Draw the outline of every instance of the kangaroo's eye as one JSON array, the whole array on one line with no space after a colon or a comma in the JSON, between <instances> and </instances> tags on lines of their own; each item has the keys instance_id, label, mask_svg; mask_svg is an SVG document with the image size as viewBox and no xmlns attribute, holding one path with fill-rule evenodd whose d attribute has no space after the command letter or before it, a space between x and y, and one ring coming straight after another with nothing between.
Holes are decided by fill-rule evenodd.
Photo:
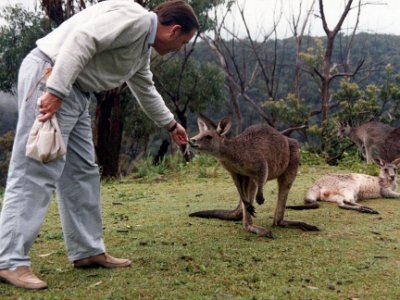
<instances>
[{"instance_id":1,"label":"kangaroo's eye","mask_svg":"<svg viewBox=\"0 0 400 300\"><path fill-rule=\"evenodd\" d=\"M207 135L204 137L208 140L211 140L212 138L212 136L211 135Z\"/></svg>"}]
</instances>

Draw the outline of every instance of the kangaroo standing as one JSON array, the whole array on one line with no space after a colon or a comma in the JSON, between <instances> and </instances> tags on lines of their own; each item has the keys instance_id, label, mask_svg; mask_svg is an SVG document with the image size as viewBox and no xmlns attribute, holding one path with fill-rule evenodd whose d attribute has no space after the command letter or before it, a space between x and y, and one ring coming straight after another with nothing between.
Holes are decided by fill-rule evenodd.
<instances>
[{"instance_id":1,"label":"kangaroo standing","mask_svg":"<svg viewBox=\"0 0 400 300\"><path fill-rule=\"evenodd\" d=\"M379 153L380 152L385 140L389 134L394 128L386 124L379 122L375 121L371 121L358 126L359 127L352 128L348 122L341 122L338 132L338 137L341 138L348 136L355 145L360 148L362 153L365 158L367 162L370 162L375 152Z\"/></svg>"},{"instance_id":2,"label":"kangaroo standing","mask_svg":"<svg viewBox=\"0 0 400 300\"><path fill-rule=\"evenodd\" d=\"M272 233L264 228L253 224L252 215L254 216L254 199L259 204L264 203L263 187L267 180L278 179L278 199L273 221L273 226L291 227L300 228L304 230L319 230L316 226L310 225L300 221L292 221L284 220L284 213L289 191L296 177L299 163L299 147L296 140L285 137L273 128L265 124L252 126L248 128L239 135L230 139L226 137L231 125L231 121L228 117L220 121L216 129L201 118L198 119L199 134L190 139L190 145L202 152L215 156L230 173L240 196L239 204L235 210L209 210L192 213L190 216L209 218L217 218L227 220L238 220L243 219L243 225L246 230L257 234L261 236L272 237Z\"/></svg>"},{"instance_id":3,"label":"kangaroo standing","mask_svg":"<svg viewBox=\"0 0 400 300\"><path fill-rule=\"evenodd\" d=\"M366 199L381 198L400 198L400 193L395 192L397 185L397 170L400 163L400 158L396 159L392 162L388 163L379 158L374 160L380 167L380 171L379 176L371 176L364 174L353 173L341 174L329 174L325 175L316 181L312 187L307 191L304 199L305 205L301 206L287 206L287 208L296 209L306 209L309 205L320 201L337 202L340 208L354 210L367 213L373 213L377 214L378 212L368 207L358 204L357 201ZM310 208L316 208L314 206Z\"/></svg>"},{"instance_id":4,"label":"kangaroo standing","mask_svg":"<svg viewBox=\"0 0 400 300\"><path fill-rule=\"evenodd\" d=\"M387 161L391 161L399 157L400 157L400 127L398 127L391 131L386 138L382 146L379 150L379 155L382 159Z\"/></svg>"}]
</instances>

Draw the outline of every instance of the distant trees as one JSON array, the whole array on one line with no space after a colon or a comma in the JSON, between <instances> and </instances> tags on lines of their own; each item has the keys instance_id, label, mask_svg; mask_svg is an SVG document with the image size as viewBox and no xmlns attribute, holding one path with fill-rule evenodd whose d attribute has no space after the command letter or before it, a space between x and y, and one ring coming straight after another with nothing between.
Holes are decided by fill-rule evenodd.
<instances>
[{"instance_id":1,"label":"distant trees","mask_svg":"<svg viewBox=\"0 0 400 300\"><path fill-rule=\"evenodd\" d=\"M335 129L334 122L343 106L343 99L338 100L339 94L330 91L339 88L339 79L343 78L340 88L345 88L360 79L364 80L382 67L382 61L367 65L363 62L368 61L368 54L352 51L356 43L358 25L362 6L372 4L361 1L346 0L337 22L331 30L327 22L323 0L312 1L310 6L302 10L303 1L299 2L299 14L291 16L290 26L294 39L278 40L276 30L281 20L282 11L276 10L268 17L273 20L271 28L260 28L259 32L250 31L244 12L245 4L236 0L226 1L221 13L216 15L216 25L213 31L202 35L203 39L216 56L215 60L226 75L226 89L230 96L231 108L238 124L237 132L241 132L244 102L262 119L273 126L295 127L306 124L309 130L303 130L296 135L304 142L313 144L313 148L329 156ZM311 17L319 18L326 37L314 38L304 35ZM375 88L381 92L380 113L386 112L391 116L396 113L388 108L392 101L384 100L395 98L392 85L392 92L384 93L385 89ZM355 10L356 18L350 30L343 25L351 10ZM360 45L366 45L367 39L358 39L357 45L362 52L375 51L370 48L360 49ZM235 8L237 12L233 25L227 24L228 17ZM377 102L378 95L372 93L372 85L365 92ZM240 26L244 27L245 37L239 36L234 29ZM371 109L375 107L369 102L363 109ZM351 31L346 37L344 31ZM314 9L315 3L318 3L318 8Z\"/></svg>"},{"instance_id":2,"label":"distant trees","mask_svg":"<svg viewBox=\"0 0 400 300\"><path fill-rule=\"evenodd\" d=\"M35 41L51 30L51 22L40 13L28 11L19 5L5 7L4 10L0 12L1 17L5 18L6 24L0 27L0 91L6 92L14 94L16 85L19 67L23 59L29 51L35 47Z\"/></svg>"},{"instance_id":3,"label":"distant trees","mask_svg":"<svg viewBox=\"0 0 400 300\"><path fill-rule=\"evenodd\" d=\"M175 56L165 64L153 66L153 69L157 86L164 99L175 114L180 123L187 129L188 127L188 112L199 113L212 109L217 109L221 107L225 97L223 88L224 80L224 75L218 67L208 62L201 63L192 59L182 63L182 58ZM180 147L186 161L192 159L185 146ZM185 50L183 56L187 57Z\"/></svg>"}]
</instances>

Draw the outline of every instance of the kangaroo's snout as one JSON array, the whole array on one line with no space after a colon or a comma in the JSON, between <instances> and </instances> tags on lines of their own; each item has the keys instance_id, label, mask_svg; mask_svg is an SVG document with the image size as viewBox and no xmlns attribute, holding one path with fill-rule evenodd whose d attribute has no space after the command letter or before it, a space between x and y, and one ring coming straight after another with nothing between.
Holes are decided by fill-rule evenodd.
<instances>
[{"instance_id":1,"label":"kangaroo's snout","mask_svg":"<svg viewBox=\"0 0 400 300\"><path fill-rule=\"evenodd\" d=\"M188 143L189 143L190 146L195 148L199 146L197 145L195 140L193 139L189 139Z\"/></svg>"}]
</instances>

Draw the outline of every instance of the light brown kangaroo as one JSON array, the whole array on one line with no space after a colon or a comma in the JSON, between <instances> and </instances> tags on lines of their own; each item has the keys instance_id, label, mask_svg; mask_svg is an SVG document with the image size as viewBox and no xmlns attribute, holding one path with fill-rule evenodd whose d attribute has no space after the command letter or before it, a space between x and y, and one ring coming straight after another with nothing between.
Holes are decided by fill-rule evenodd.
<instances>
[{"instance_id":1,"label":"light brown kangaroo","mask_svg":"<svg viewBox=\"0 0 400 300\"><path fill-rule=\"evenodd\" d=\"M329 174L325 175L316 181L312 187L306 193L304 199L305 205L301 206L287 206L287 208L296 209L307 209L309 204L315 204L317 201L325 201L338 203L340 208L354 210L361 212L377 214L378 212L368 207L360 205L357 201L366 199L381 198L400 198L400 193L395 192L397 185L397 170L400 163L400 158L395 159L392 163L388 163L378 157L373 160L380 166L380 171L379 176L371 176L364 174L355 173L339 174ZM310 208L316 208L314 206Z\"/></svg>"},{"instance_id":2,"label":"light brown kangaroo","mask_svg":"<svg viewBox=\"0 0 400 300\"><path fill-rule=\"evenodd\" d=\"M231 118L225 118L221 120L216 128L211 126L210 122L198 117L199 134L190 139L189 143L193 148L216 157L230 173L240 196L239 204L235 210L209 210L192 213L190 216L209 218L217 218L225 220L238 220L242 219L245 230L255 233L261 236L272 237L272 232L262 227L254 225L252 219L255 212L253 204L255 199L259 205L264 202L263 187L267 180L278 179L278 198L273 221L273 226L302 228L300 229L311 231L319 230L316 226L310 225L300 221L292 221L284 220L285 208L289 191L296 177L299 163L299 147L297 141L286 137L270 126L266 124L251 126L233 139L226 136L231 126Z\"/></svg>"}]
</instances>

